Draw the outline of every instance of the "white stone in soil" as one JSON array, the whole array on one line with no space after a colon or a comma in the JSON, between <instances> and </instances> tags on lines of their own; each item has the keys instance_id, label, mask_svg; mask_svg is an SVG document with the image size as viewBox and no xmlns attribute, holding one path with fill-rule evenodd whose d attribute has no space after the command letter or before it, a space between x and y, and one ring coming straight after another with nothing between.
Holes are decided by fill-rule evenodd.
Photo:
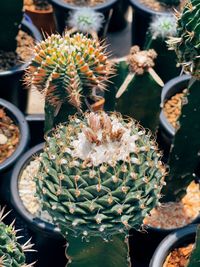
<instances>
[{"instance_id":1,"label":"white stone in soil","mask_svg":"<svg viewBox=\"0 0 200 267\"><path fill-rule=\"evenodd\" d=\"M8 138L3 134L0 134L0 145L3 145L7 143L8 142Z\"/></svg>"},{"instance_id":2,"label":"white stone in soil","mask_svg":"<svg viewBox=\"0 0 200 267\"><path fill-rule=\"evenodd\" d=\"M37 159L33 159L26 167L19 178L18 185L19 195L21 199L23 204L25 207L33 216L38 217L43 220L52 223L52 219L50 215L49 215L47 211L42 211L41 206L39 200L36 196L36 184L34 179L37 175L39 169L40 163Z\"/></svg>"}]
</instances>

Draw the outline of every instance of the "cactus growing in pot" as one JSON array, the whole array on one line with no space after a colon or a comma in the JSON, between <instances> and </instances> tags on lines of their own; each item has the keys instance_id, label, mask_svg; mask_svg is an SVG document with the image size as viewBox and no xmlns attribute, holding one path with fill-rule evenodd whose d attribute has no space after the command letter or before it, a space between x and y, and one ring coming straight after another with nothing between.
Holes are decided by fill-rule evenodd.
<instances>
[{"instance_id":1,"label":"cactus growing in pot","mask_svg":"<svg viewBox=\"0 0 200 267\"><path fill-rule=\"evenodd\" d=\"M78 33L72 36L67 32L62 36L53 34L40 43L35 46L34 52L34 56L30 65L27 70L25 79L27 84L36 88L45 95L45 130L48 131L54 126L54 117L56 117L57 122L61 122L61 117L63 116L62 120L66 122L66 115L75 113L74 108L80 111L85 109L85 104L84 100L88 97L92 98L95 101L102 97L97 95L97 91L104 91L106 87L106 83L110 74L113 72L112 64L108 61L108 57L104 46L96 39L91 39L83 35Z\"/></svg>"},{"instance_id":2,"label":"cactus growing in pot","mask_svg":"<svg viewBox=\"0 0 200 267\"><path fill-rule=\"evenodd\" d=\"M68 123L59 125L46 139L46 145L44 151L39 158L41 165L36 179L37 193L44 209L48 211L57 225L58 225L69 244L67 252L72 262L70 266L99 266L98 258L107 248L110 252L104 261L104 266L112 266L117 258L117 266L129 266L126 236L131 227L139 229L145 216L159 202L161 189L164 183L165 169L160 160L161 156L150 133L146 132L137 122L131 119L123 119L120 114L113 113L108 115L104 112L97 113L86 113L83 118L75 116L71 117Z\"/></svg>"}]
</instances>

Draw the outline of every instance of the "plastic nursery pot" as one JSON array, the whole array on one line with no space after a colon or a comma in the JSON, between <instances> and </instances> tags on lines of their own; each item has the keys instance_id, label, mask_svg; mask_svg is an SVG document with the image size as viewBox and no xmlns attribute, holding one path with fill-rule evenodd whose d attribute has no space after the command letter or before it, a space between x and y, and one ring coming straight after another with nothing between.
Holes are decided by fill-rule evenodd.
<instances>
[{"instance_id":1,"label":"plastic nursery pot","mask_svg":"<svg viewBox=\"0 0 200 267\"><path fill-rule=\"evenodd\" d=\"M159 228L154 228L149 226L145 226L145 230L143 232L134 230L135 229L131 229L129 236L130 253L132 261L136 260L145 264L149 264L150 261L156 249L161 241L167 236L175 231L183 230L199 222L199 215L198 217L194 219L191 223L185 226L178 228L165 229ZM155 265L154 267L159 267Z\"/></svg>"},{"instance_id":2,"label":"plastic nursery pot","mask_svg":"<svg viewBox=\"0 0 200 267\"><path fill-rule=\"evenodd\" d=\"M165 102L169 99L174 95L181 92L185 89L187 88L190 79L190 75L183 75L175 78L166 83L164 87L163 88L161 96L161 107L163 107ZM175 128L170 124L162 110L160 114L160 126L159 131L160 143L163 147L166 152L169 151L173 138L175 134Z\"/></svg>"},{"instance_id":3,"label":"plastic nursery pot","mask_svg":"<svg viewBox=\"0 0 200 267\"><path fill-rule=\"evenodd\" d=\"M29 64L29 62L26 62L26 63L18 65L8 70L4 71L0 71L0 97L9 101L18 107L21 111L25 112L26 111L28 96L28 90L25 90L23 84L22 77L23 79L24 72L27 67ZM26 20L24 19L21 26L21 29L32 36L36 40L41 40L42 38L40 33L35 26Z\"/></svg>"},{"instance_id":4,"label":"plastic nursery pot","mask_svg":"<svg viewBox=\"0 0 200 267\"><path fill-rule=\"evenodd\" d=\"M157 248L151 260L149 267L163 267L163 263L164 264L167 257L172 250L181 246L183 246L194 242L196 233L197 225L192 225L185 228L174 232L167 236L160 244Z\"/></svg>"},{"instance_id":5,"label":"plastic nursery pot","mask_svg":"<svg viewBox=\"0 0 200 267\"><path fill-rule=\"evenodd\" d=\"M128 14L129 0L118 0L116 6L114 7L112 16L110 20L108 31L111 32L115 32L123 30L127 25L127 18Z\"/></svg>"},{"instance_id":6,"label":"plastic nursery pot","mask_svg":"<svg viewBox=\"0 0 200 267\"><path fill-rule=\"evenodd\" d=\"M49 35L55 32L56 30L55 20L52 6L50 4L49 7L47 10L37 10L33 7L35 6L26 6L25 11L25 12L30 18L35 26L42 32L49 34Z\"/></svg>"},{"instance_id":7,"label":"plastic nursery pot","mask_svg":"<svg viewBox=\"0 0 200 267\"><path fill-rule=\"evenodd\" d=\"M14 168L12 174L10 183L11 199L11 204L15 211L26 225L31 232L33 237L33 242L37 251L35 258L37 262L36 266L40 267L43 266L53 267L58 266L65 266L66 260L64 249L66 242L62 236L61 236L59 228L53 224L45 221L39 218L34 216L25 208L19 195L18 184L18 180L24 169L30 162L34 156L39 155L42 151L45 143L41 143L32 148L23 155L17 163Z\"/></svg>"},{"instance_id":8,"label":"plastic nursery pot","mask_svg":"<svg viewBox=\"0 0 200 267\"><path fill-rule=\"evenodd\" d=\"M66 3L65 2L64 0L50 0L50 2L53 6L55 16L56 20L57 31L61 34L64 32L66 25L67 20L70 14L70 12L72 12L80 8L80 6L78 6ZM99 4L90 8L94 10L103 14L104 16L104 21L102 27L98 33L99 38L105 38L106 36L109 24L113 11L114 6L117 2L117 0L107 0L109 1L105 1L105 3Z\"/></svg>"},{"instance_id":9,"label":"plastic nursery pot","mask_svg":"<svg viewBox=\"0 0 200 267\"><path fill-rule=\"evenodd\" d=\"M169 14L169 12L161 12L155 11L141 3L140 0L129 0L131 5L133 8L132 28L132 44L136 44L140 46L141 47L143 47L145 40L146 33L148 29L150 23L153 16L167 14Z\"/></svg>"},{"instance_id":10,"label":"plastic nursery pot","mask_svg":"<svg viewBox=\"0 0 200 267\"><path fill-rule=\"evenodd\" d=\"M0 108L3 108L7 115L13 120L14 124L18 126L20 131L20 141L14 153L7 159L4 162L0 163L0 171L1 175L3 173L12 167L13 165L18 159L21 155L26 149L28 145L29 141L29 128L24 116L20 110L12 104L9 102L5 100L0 98Z\"/></svg>"}]
</instances>

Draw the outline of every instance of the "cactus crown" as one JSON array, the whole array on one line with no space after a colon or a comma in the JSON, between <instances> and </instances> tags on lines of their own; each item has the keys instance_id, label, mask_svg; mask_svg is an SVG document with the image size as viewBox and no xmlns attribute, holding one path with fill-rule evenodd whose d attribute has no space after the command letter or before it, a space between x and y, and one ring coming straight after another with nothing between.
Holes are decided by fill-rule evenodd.
<instances>
[{"instance_id":1,"label":"cactus crown","mask_svg":"<svg viewBox=\"0 0 200 267\"><path fill-rule=\"evenodd\" d=\"M35 46L34 51L35 55L30 65L27 70L27 74L25 79L28 85L34 85L40 92L44 93L47 102L56 107L59 104L67 101L78 109L80 109L82 104L82 96L88 96L94 94L96 89L104 90L109 76L112 72L112 68L111 64L108 60L107 54L105 51L105 46L100 44L99 41L88 38L82 34L77 33L71 37L67 32L62 36L53 34L44 41Z\"/></svg>"},{"instance_id":2,"label":"cactus crown","mask_svg":"<svg viewBox=\"0 0 200 267\"><path fill-rule=\"evenodd\" d=\"M56 223L61 229L64 236L71 232L76 236L99 236L106 238L111 235L122 233L127 233L131 227L139 228L145 216L159 201L161 188L164 182L165 170L160 160L160 156L154 141L137 122L129 118L125 120L118 114L113 113L109 116L103 112L97 113L89 113L85 114L84 118L80 119L75 116L70 118L67 125L60 125L52 135L47 137L46 146L40 158L41 163L39 172L36 179L38 196L41 200L44 209L48 211Z\"/></svg>"},{"instance_id":3,"label":"cactus crown","mask_svg":"<svg viewBox=\"0 0 200 267\"><path fill-rule=\"evenodd\" d=\"M104 20L104 15L101 13L97 12L92 9L87 7L83 7L71 13L68 22L69 26L76 29L81 32L85 33L98 32L102 26L102 24Z\"/></svg>"},{"instance_id":4,"label":"cactus crown","mask_svg":"<svg viewBox=\"0 0 200 267\"><path fill-rule=\"evenodd\" d=\"M150 25L149 29L152 36L154 38L160 37L164 39L167 37L176 35L176 20L174 16L170 15L157 15L159 16L154 16Z\"/></svg>"},{"instance_id":5,"label":"cactus crown","mask_svg":"<svg viewBox=\"0 0 200 267\"><path fill-rule=\"evenodd\" d=\"M200 2L197 0L189 0L185 5L183 10L181 14L177 13L177 37L173 39L173 37L168 40L168 43L171 49L175 50L178 58L179 63L182 65L185 72L191 74L195 79L200 79L200 21Z\"/></svg>"},{"instance_id":6,"label":"cactus crown","mask_svg":"<svg viewBox=\"0 0 200 267\"><path fill-rule=\"evenodd\" d=\"M7 51L15 51L17 44L16 36L17 36L19 30L19 26L22 20L23 16L23 0L19 0L15 1L11 0L2 0L1 2L0 17L0 50Z\"/></svg>"},{"instance_id":7,"label":"cactus crown","mask_svg":"<svg viewBox=\"0 0 200 267\"><path fill-rule=\"evenodd\" d=\"M5 209L3 208L0 213L0 266L11 267L32 267L34 263L27 265L25 262L26 258L24 252L31 251L32 245L31 243L30 245L30 240L22 246L18 243L18 239L20 239L16 235L17 232L13 226L14 222L10 225L8 226L1 221L8 215L6 213L4 216L4 211Z\"/></svg>"},{"instance_id":8,"label":"cactus crown","mask_svg":"<svg viewBox=\"0 0 200 267\"><path fill-rule=\"evenodd\" d=\"M169 6L176 6L180 4L180 0L158 0L158 2L162 2L161 3L166 5Z\"/></svg>"}]
</instances>

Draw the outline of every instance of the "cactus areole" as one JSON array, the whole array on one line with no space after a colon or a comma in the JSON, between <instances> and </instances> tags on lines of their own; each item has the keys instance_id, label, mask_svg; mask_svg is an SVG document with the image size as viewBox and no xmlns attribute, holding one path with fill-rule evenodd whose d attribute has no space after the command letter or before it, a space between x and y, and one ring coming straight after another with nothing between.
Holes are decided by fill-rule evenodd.
<instances>
[{"instance_id":1,"label":"cactus areole","mask_svg":"<svg viewBox=\"0 0 200 267\"><path fill-rule=\"evenodd\" d=\"M108 115L104 112L97 113L86 113L83 119L75 116L71 117L68 124L61 124L52 134L46 138L46 146L39 159L41 162L41 167L36 179L38 196L41 200L44 209L50 213L55 222L61 229L64 236L67 237L69 230L71 235L85 237L95 236L105 238L119 233L126 234L131 227L139 228L145 216L151 209L157 205L161 196L160 191L164 183L165 169L160 160L160 155L154 140L151 138L151 134L146 132L137 122L129 118L123 119L120 114L114 114Z\"/></svg>"}]
</instances>

